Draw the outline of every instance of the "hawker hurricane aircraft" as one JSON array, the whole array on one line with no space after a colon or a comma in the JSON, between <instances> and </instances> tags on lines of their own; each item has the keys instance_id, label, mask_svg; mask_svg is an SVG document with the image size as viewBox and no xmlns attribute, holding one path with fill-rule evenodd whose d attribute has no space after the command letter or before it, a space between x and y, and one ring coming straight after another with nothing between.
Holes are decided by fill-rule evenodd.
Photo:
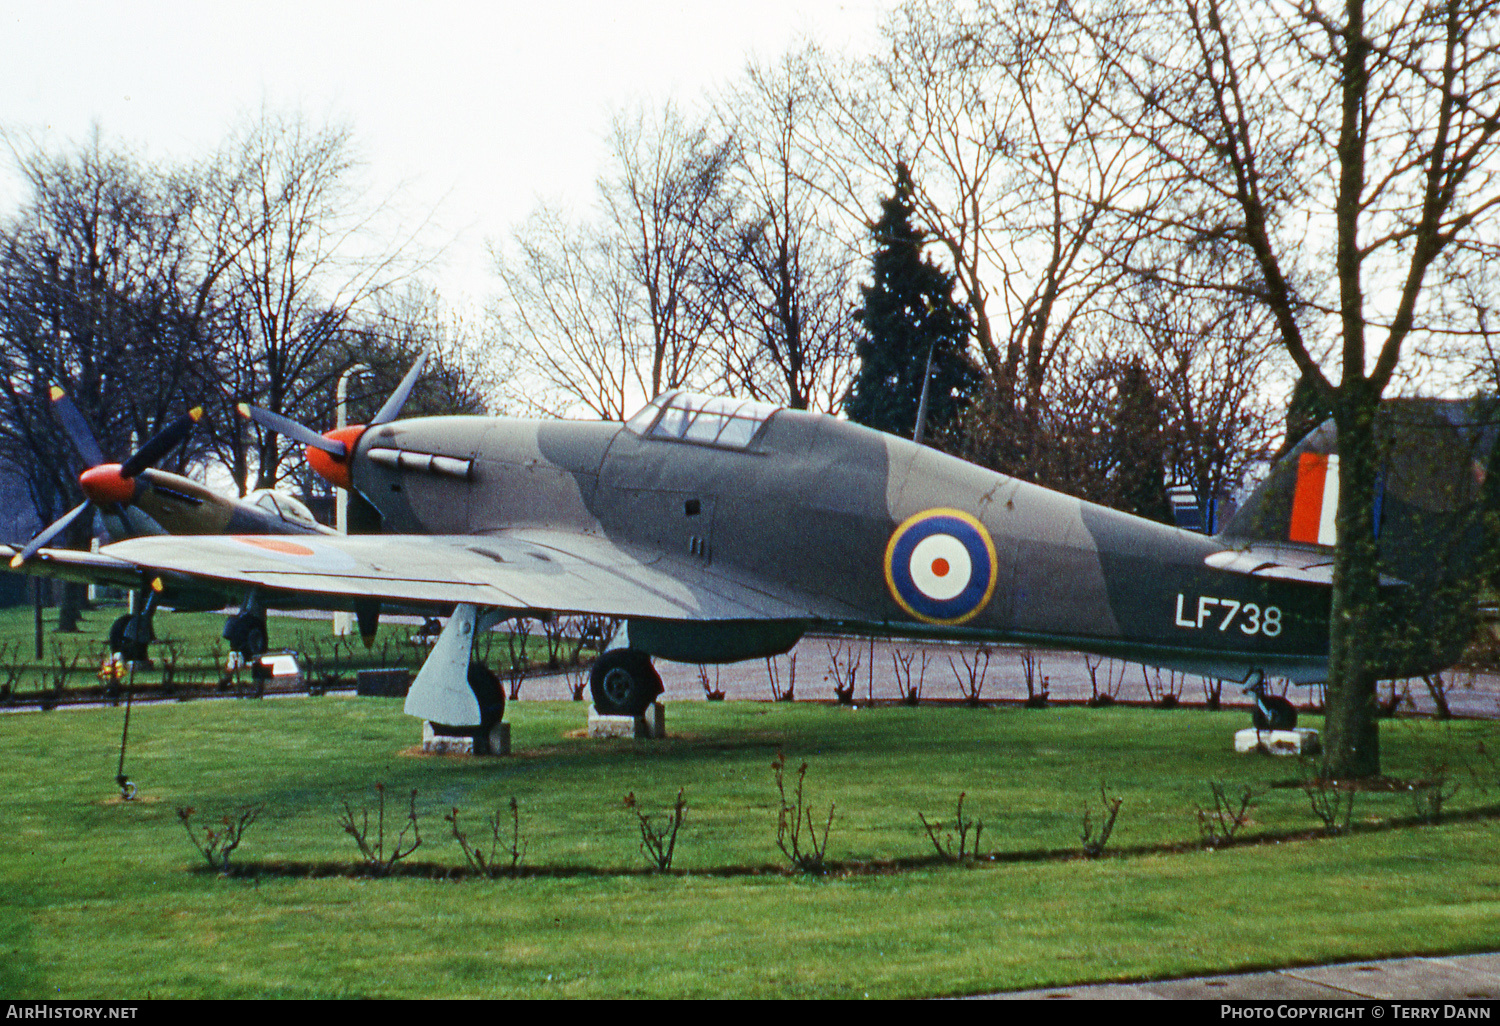
<instances>
[{"instance_id":1,"label":"hawker hurricane aircraft","mask_svg":"<svg viewBox=\"0 0 1500 1026\"><path fill-rule=\"evenodd\" d=\"M406 712L450 726L480 725L483 717L468 675L473 635L506 618L598 613L623 623L591 670L591 693L600 712L639 714L662 689L651 658L696 663L735 661L784 653L807 631L1073 649L1252 684L1268 674L1307 683L1326 679L1337 451L1331 424L1302 441L1217 536L1207 537L1088 503L837 418L749 401L674 392L659 397L624 424L461 417L392 420L320 434L279 417L273 426L302 442L315 472L368 502L382 533L363 536L226 534L132 539L89 553L43 549L23 565L28 572L154 588L170 606L174 595L208 591L252 609L290 605L354 609L370 634L382 603L451 614L407 699ZM1391 439L1417 438L1407 459L1398 445L1383 483L1379 540L1394 631L1376 644L1384 676L1406 676L1448 665L1465 637L1472 600L1449 597L1485 541L1475 511L1487 505L1494 432L1451 404L1400 406Z\"/></svg>"}]
</instances>

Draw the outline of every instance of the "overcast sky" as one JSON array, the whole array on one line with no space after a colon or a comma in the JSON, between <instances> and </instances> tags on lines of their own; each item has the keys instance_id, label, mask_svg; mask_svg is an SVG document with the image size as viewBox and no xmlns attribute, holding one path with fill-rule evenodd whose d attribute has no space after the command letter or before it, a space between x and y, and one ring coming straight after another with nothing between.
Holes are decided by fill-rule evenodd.
<instances>
[{"instance_id":1,"label":"overcast sky","mask_svg":"<svg viewBox=\"0 0 1500 1026\"><path fill-rule=\"evenodd\" d=\"M443 237L455 238L447 277L437 282L446 294L483 283L483 240L502 235L543 197L575 208L590 201L611 113L636 102L695 101L736 76L751 56L773 59L805 37L834 49L870 47L893 0L762 0L741 4L655 0L577 0L569 4L502 2L252 2L233 5L198 2L0 2L0 128L54 146L80 142L98 125L106 141L124 143L152 158L189 159L211 153L236 119L265 105L351 125L378 195L401 186L403 206L414 213L436 209ZM0 150L0 216L9 214L24 195L7 154Z\"/></svg>"}]
</instances>

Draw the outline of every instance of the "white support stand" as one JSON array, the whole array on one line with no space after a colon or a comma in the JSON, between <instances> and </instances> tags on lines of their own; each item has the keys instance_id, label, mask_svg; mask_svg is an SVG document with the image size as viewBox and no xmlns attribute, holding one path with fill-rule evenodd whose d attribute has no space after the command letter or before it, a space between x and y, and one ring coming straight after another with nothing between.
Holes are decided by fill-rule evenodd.
<instances>
[{"instance_id":1,"label":"white support stand","mask_svg":"<svg viewBox=\"0 0 1500 1026\"><path fill-rule=\"evenodd\" d=\"M599 714L591 703L588 708L588 738L626 738L649 739L666 737L665 710L661 703L652 703L641 717Z\"/></svg>"},{"instance_id":2,"label":"white support stand","mask_svg":"<svg viewBox=\"0 0 1500 1026\"><path fill-rule=\"evenodd\" d=\"M1297 756L1318 754L1321 750L1319 731L1308 728L1298 728L1291 730L1258 730L1252 727L1240 730L1235 735L1235 749L1237 753L1263 752L1278 756Z\"/></svg>"},{"instance_id":3,"label":"white support stand","mask_svg":"<svg viewBox=\"0 0 1500 1026\"><path fill-rule=\"evenodd\" d=\"M458 604L408 692L404 707L405 714L451 726L477 726L481 721L479 705L468 683L468 671L475 632L489 629L500 617L494 610L481 614L474 604Z\"/></svg>"}]
</instances>

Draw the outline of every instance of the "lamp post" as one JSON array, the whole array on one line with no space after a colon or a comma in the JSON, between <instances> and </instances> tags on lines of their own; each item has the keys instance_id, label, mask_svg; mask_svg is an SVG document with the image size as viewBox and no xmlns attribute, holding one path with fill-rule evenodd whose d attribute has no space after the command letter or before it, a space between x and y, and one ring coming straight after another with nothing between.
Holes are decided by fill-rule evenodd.
<instances>
[{"instance_id":1,"label":"lamp post","mask_svg":"<svg viewBox=\"0 0 1500 1026\"><path fill-rule=\"evenodd\" d=\"M352 366L343 372L338 379L336 389L336 427L341 429L347 426L347 400L348 382L352 376L369 372L372 368L361 363ZM348 492L340 487L336 490L335 505L335 528L341 534L347 534ZM348 612L340 611L333 614L333 634L338 635L347 635L353 627L353 615Z\"/></svg>"}]
</instances>

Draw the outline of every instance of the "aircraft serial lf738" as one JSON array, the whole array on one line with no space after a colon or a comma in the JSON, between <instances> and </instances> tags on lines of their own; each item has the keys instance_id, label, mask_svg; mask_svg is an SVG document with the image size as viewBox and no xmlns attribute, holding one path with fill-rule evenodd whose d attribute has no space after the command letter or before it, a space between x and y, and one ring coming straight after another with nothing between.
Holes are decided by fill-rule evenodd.
<instances>
[{"instance_id":1,"label":"aircraft serial lf738","mask_svg":"<svg viewBox=\"0 0 1500 1026\"><path fill-rule=\"evenodd\" d=\"M143 537L106 546L96 554L43 549L23 567L29 572L155 589L170 606L174 595L213 592L252 610L293 605L354 609L371 634L382 602L452 613L406 700L407 713L452 726L486 726L468 674L473 635L506 618L596 613L623 621L591 671L591 694L600 712L639 714L662 689L651 658L695 663L728 662L783 653L810 629L886 637L1010 643L1080 650L1254 685L1267 674L1305 683L1326 680L1337 453L1331 424L1302 440L1216 537L1208 537L1105 508L987 470L906 440L828 416L676 391L659 397L624 424L459 417L395 420L319 434L281 418L273 426L305 444L313 470L378 511L379 535ZM1383 592L1394 629L1376 642L1382 677L1411 676L1448 665L1467 636L1472 600L1457 588L1484 545L1479 516L1498 477L1487 472L1495 434L1454 403L1397 407L1379 513Z\"/></svg>"}]
</instances>

